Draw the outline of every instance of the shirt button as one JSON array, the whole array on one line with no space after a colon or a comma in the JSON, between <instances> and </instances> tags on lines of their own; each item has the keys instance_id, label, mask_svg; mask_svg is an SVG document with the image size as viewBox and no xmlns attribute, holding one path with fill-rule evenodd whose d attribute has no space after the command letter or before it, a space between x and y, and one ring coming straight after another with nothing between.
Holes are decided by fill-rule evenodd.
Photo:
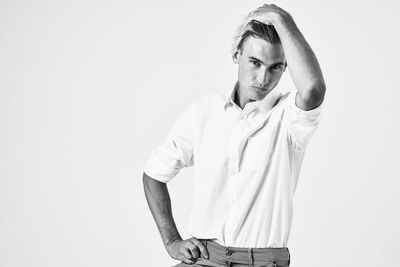
<instances>
[{"instance_id":1,"label":"shirt button","mask_svg":"<svg viewBox=\"0 0 400 267\"><path fill-rule=\"evenodd\" d=\"M231 255L232 255L234 251L228 248L226 250L226 255L230 256Z\"/></svg>"}]
</instances>

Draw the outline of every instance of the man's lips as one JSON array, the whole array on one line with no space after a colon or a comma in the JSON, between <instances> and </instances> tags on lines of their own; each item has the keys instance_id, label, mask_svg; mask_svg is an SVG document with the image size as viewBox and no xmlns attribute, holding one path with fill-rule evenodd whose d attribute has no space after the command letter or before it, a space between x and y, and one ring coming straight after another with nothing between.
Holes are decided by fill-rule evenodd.
<instances>
[{"instance_id":1,"label":"man's lips","mask_svg":"<svg viewBox=\"0 0 400 267\"><path fill-rule=\"evenodd\" d=\"M269 89L266 87L252 86L253 87L259 90L265 91Z\"/></svg>"}]
</instances>

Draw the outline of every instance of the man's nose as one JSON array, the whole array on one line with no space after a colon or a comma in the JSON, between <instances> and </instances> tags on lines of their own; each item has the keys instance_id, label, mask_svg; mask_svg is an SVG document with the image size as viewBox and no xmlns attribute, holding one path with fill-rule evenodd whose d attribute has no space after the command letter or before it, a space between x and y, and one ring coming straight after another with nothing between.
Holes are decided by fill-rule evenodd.
<instances>
[{"instance_id":1,"label":"man's nose","mask_svg":"<svg viewBox=\"0 0 400 267\"><path fill-rule=\"evenodd\" d=\"M262 83L264 85L268 83L270 76L268 72L268 69L264 70L261 70L259 71L257 79L259 83Z\"/></svg>"}]
</instances>

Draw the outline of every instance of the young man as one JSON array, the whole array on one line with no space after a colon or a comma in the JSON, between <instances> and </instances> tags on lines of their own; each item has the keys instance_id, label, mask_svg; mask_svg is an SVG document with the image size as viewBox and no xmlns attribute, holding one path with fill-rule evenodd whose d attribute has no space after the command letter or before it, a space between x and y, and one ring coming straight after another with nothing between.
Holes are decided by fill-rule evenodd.
<instances>
[{"instance_id":1,"label":"young man","mask_svg":"<svg viewBox=\"0 0 400 267\"><path fill-rule=\"evenodd\" d=\"M272 266L290 266L290 255L287 246L293 213L292 198L295 191L305 149L319 122L325 91L325 83L316 57L294 22L290 14L275 5L264 5L249 14L247 20L239 27L232 50L233 61L238 65L238 80L233 88L224 94L208 96L192 103L176 121L165 142L155 150L146 165L143 176L145 195L167 251L171 257L182 261L178 266ZM194 166L194 185L193 208L186 227L191 238L182 241L172 217L170 199L166 184L184 167ZM282 95L273 90L278 83L287 66L297 90Z\"/></svg>"}]
</instances>

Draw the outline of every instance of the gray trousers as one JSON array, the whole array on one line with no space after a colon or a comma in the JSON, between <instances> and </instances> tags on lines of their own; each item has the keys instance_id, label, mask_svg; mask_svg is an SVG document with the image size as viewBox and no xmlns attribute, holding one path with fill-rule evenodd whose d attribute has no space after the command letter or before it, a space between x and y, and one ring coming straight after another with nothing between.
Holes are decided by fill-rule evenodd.
<instances>
[{"instance_id":1,"label":"gray trousers","mask_svg":"<svg viewBox=\"0 0 400 267\"><path fill-rule=\"evenodd\" d=\"M290 265L290 255L288 247L278 248L253 248L225 247L209 239L199 239L206 247L209 253L209 259L198 258L194 264L189 264L182 262L172 267L186 267L190 266L195 267L205 267L203 266L219 267L286 267Z\"/></svg>"}]
</instances>

